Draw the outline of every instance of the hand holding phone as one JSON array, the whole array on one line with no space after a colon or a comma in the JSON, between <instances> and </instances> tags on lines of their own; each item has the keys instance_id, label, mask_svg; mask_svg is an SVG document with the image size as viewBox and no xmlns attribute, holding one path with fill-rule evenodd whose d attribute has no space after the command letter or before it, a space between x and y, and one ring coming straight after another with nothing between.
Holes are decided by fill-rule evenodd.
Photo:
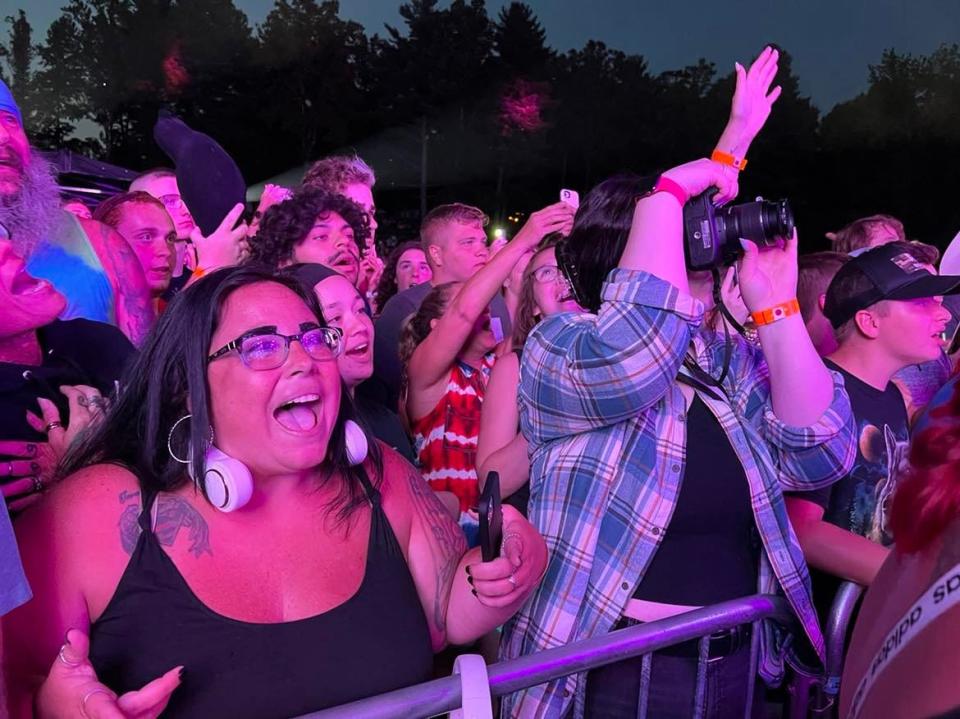
<instances>
[{"instance_id":1,"label":"hand holding phone","mask_svg":"<svg viewBox=\"0 0 960 719\"><path fill-rule=\"evenodd\" d=\"M483 491L480 496L478 504L479 524L479 535L483 562L489 562L499 557L501 547L503 518L502 513L499 474L492 470L487 476Z\"/></svg>"},{"instance_id":2,"label":"hand holding phone","mask_svg":"<svg viewBox=\"0 0 960 719\"><path fill-rule=\"evenodd\" d=\"M562 189L560 192L560 200L568 204L575 209L578 209L580 205L580 199L577 191L569 189Z\"/></svg>"}]
</instances>

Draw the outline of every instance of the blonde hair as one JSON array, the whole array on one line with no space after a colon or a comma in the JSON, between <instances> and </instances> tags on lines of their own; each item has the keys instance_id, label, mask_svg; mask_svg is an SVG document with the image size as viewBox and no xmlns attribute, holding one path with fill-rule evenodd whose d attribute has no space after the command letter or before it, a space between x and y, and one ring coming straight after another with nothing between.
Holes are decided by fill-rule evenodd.
<instances>
[{"instance_id":1,"label":"blonde hair","mask_svg":"<svg viewBox=\"0 0 960 719\"><path fill-rule=\"evenodd\" d=\"M339 155L327 157L317 161L306 171L302 184L306 187L315 187L333 194L341 194L347 186L354 184L362 184L372 188L376 181L374 170L362 159L357 154L351 155Z\"/></svg>"},{"instance_id":2,"label":"blonde hair","mask_svg":"<svg viewBox=\"0 0 960 719\"><path fill-rule=\"evenodd\" d=\"M885 214L877 214L855 220L836 232L827 232L826 237L833 245L834 251L847 254L859 249L870 247L873 231L880 227L887 226L893 229L898 239L903 242L906 238L903 223L896 218Z\"/></svg>"},{"instance_id":3,"label":"blonde hair","mask_svg":"<svg viewBox=\"0 0 960 719\"><path fill-rule=\"evenodd\" d=\"M420 231L421 244L429 262L429 246L440 243L441 238L438 230L444 225L451 222L458 222L464 224L479 223L483 228L488 224L489 218L483 211L476 207L460 203L452 203L438 206L426 214L421 224Z\"/></svg>"}]
</instances>

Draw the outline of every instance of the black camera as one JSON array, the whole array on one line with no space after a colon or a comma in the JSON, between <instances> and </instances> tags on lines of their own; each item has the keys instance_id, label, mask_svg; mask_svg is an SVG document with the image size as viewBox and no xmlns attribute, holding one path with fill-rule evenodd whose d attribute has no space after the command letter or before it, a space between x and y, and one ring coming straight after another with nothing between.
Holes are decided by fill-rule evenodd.
<instances>
[{"instance_id":1,"label":"black camera","mask_svg":"<svg viewBox=\"0 0 960 719\"><path fill-rule=\"evenodd\" d=\"M794 230L794 217L787 200L769 201L759 198L755 201L726 207L715 207L711 200L717 191L714 189L690 199L684 207L684 239L687 267L691 270L702 270L734 263L743 253L740 238L751 240L761 248L775 245L778 239L791 237Z\"/></svg>"}]
</instances>

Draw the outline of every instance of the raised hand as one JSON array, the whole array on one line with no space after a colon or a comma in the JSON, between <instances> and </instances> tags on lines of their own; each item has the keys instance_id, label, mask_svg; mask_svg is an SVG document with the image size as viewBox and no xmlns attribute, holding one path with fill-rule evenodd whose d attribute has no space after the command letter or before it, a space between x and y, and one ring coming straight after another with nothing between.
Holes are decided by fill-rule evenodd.
<instances>
[{"instance_id":1,"label":"raised hand","mask_svg":"<svg viewBox=\"0 0 960 719\"><path fill-rule=\"evenodd\" d=\"M797 259L797 233L795 229L792 237L781 241L780 246L767 248L761 253L756 244L747 240L741 240L745 253L738 264L738 274L741 294L745 305L750 312L761 311L790 300L796 297L798 272Z\"/></svg>"},{"instance_id":2,"label":"raised hand","mask_svg":"<svg viewBox=\"0 0 960 719\"><path fill-rule=\"evenodd\" d=\"M55 719L79 717L90 719L154 719L165 709L172 694L179 685L182 667L176 667L137 690L118 696L99 680L89 658L89 637L80 630L72 629L67 632L64 643L36 697L36 716L40 719Z\"/></svg>"},{"instance_id":3,"label":"raised hand","mask_svg":"<svg viewBox=\"0 0 960 719\"><path fill-rule=\"evenodd\" d=\"M766 123L773 105L781 94L782 86L770 87L778 71L779 52L768 45L747 70L740 63L736 63L736 84L728 123L720 140L717 144L718 149L744 156L749 146Z\"/></svg>"},{"instance_id":4,"label":"raised hand","mask_svg":"<svg viewBox=\"0 0 960 719\"><path fill-rule=\"evenodd\" d=\"M245 206L239 202L225 217L217 229L208 236L204 236L197 226L191 233L191 240L196 251L196 264L206 272L237 264L242 260L247 250L246 241L248 227L246 223L237 224Z\"/></svg>"},{"instance_id":5,"label":"raised hand","mask_svg":"<svg viewBox=\"0 0 960 719\"><path fill-rule=\"evenodd\" d=\"M558 202L531 214L527 221L512 241L516 242L525 243L530 247L535 247L546 235L557 232L566 237L572 230L575 212L574 208L565 202Z\"/></svg>"},{"instance_id":6,"label":"raised hand","mask_svg":"<svg viewBox=\"0 0 960 719\"><path fill-rule=\"evenodd\" d=\"M686 191L689 198L701 194L713 186L719 191L713 201L718 202L725 202L733 199L738 191L736 171L725 165L703 158L667 170L662 176L675 182Z\"/></svg>"}]
</instances>

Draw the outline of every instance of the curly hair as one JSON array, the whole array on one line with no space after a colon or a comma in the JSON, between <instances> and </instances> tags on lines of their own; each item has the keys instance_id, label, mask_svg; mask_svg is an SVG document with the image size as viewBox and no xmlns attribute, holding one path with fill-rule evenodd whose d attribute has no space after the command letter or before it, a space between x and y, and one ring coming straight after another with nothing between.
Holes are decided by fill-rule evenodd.
<instances>
[{"instance_id":1,"label":"curly hair","mask_svg":"<svg viewBox=\"0 0 960 719\"><path fill-rule=\"evenodd\" d=\"M248 240L251 261L275 268L279 267L293 259L295 247L305 240L318 218L325 217L331 213L337 213L351 226L358 249L362 249L369 234L369 221L366 212L358 205L347 198L312 187L303 187L288 200L274 205L267 210L262 219L257 234Z\"/></svg>"},{"instance_id":2,"label":"curly hair","mask_svg":"<svg viewBox=\"0 0 960 719\"><path fill-rule=\"evenodd\" d=\"M422 250L421 242L416 241L408 241L400 244L392 251L388 258L382 275L376 290L376 303L378 308L382 310L387 301L395 295L399 290L397 282L397 267L403 254L410 250Z\"/></svg>"},{"instance_id":3,"label":"curly hair","mask_svg":"<svg viewBox=\"0 0 960 719\"><path fill-rule=\"evenodd\" d=\"M304 187L311 187L335 194L340 194L350 184L362 184L372 188L377 180L371 167L355 153L353 156L346 155L330 156L317 161L307 170L302 183Z\"/></svg>"},{"instance_id":4,"label":"curly hair","mask_svg":"<svg viewBox=\"0 0 960 719\"><path fill-rule=\"evenodd\" d=\"M885 226L892 228L898 239L903 242L906 238L903 223L895 217L883 214L879 214L855 220L836 232L826 232L827 239L832 243L834 251L848 254L858 249L864 248L869 246L872 238L872 234L875 229Z\"/></svg>"},{"instance_id":5,"label":"curly hair","mask_svg":"<svg viewBox=\"0 0 960 719\"><path fill-rule=\"evenodd\" d=\"M408 367L409 361L417 347L431 332L431 321L442 316L448 305L462 285L462 282L448 282L435 287L425 296L418 310L403 322L398 343L398 353L403 368L401 378L399 415L408 427L409 419L406 413L406 400L408 385Z\"/></svg>"}]
</instances>

